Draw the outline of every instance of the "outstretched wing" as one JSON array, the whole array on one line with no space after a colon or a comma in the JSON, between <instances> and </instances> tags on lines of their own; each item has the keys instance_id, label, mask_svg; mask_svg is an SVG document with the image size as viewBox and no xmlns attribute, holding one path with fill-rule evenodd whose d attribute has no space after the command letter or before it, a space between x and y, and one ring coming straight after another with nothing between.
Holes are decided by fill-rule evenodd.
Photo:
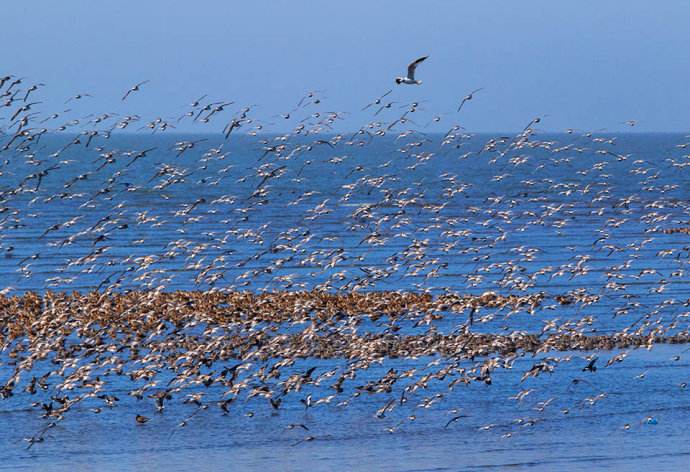
<instances>
[{"instance_id":1,"label":"outstretched wing","mask_svg":"<svg viewBox=\"0 0 690 472\"><path fill-rule=\"evenodd\" d=\"M429 57L430 56L424 56L409 64L407 74L407 78L411 80L415 80L414 78L414 74L416 69L418 65Z\"/></svg>"}]
</instances>

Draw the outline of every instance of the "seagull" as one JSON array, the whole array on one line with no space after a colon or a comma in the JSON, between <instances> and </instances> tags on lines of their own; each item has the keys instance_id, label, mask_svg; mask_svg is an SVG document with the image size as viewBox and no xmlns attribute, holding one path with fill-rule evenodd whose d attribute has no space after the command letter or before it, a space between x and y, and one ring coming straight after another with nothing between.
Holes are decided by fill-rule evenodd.
<instances>
[{"instance_id":1,"label":"seagull","mask_svg":"<svg viewBox=\"0 0 690 472\"><path fill-rule=\"evenodd\" d=\"M149 80L146 80L139 83L138 83L132 87L126 92L122 98L123 102L132 92L139 91L141 86L149 82Z\"/></svg>"},{"instance_id":2,"label":"seagull","mask_svg":"<svg viewBox=\"0 0 690 472\"><path fill-rule=\"evenodd\" d=\"M74 100L79 100L86 97L91 97L91 95L87 93L81 93L83 94L78 94L72 97L65 101L65 105L66 104Z\"/></svg>"},{"instance_id":3,"label":"seagull","mask_svg":"<svg viewBox=\"0 0 690 472\"><path fill-rule=\"evenodd\" d=\"M392 89L390 90L389 90L384 94L383 95L372 102L366 105L362 110L363 111L374 105L380 105L383 98L384 98L391 93L392 93Z\"/></svg>"},{"instance_id":4,"label":"seagull","mask_svg":"<svg viewBox=\"0 0 690 472\"><path fill-rule=\"evenodd\" d=\"M207 97L207 94L204 94L204 95L194 101L189 105L194 108L198 107L203 99Z\"/></svg>"},{"instance_id":5,"label":"seagull","mask_svg":"<svg viewBox=\"0 0 690 472\"><path fill-rule=\"evenodd\" d=\"M445 424L444 428L446 428L451 424L459 419L467 417L467 415L459 415L452 418Z\"/></svg>"},{"instance_id":6,"label":"seagull","mask_svg":"<svg viewBox=\"0 0 690 472\"><path fill-rule=\"evenodd\" d=\"M474 94L482 90L482 88L480 88L474 90L465 96L462 100L459 106L457 111L459 112L462 108L465 103L473 99Z\"/></svg>"},{"instance_id":7,"label":"seagull","mask_svg":"<svg viewBox=\"0 0 690 472\"><path fill-rule=\"evenodd\" d=\"M420 80L415 80L414 75L416 69L418 65L430 56L424 56L409 64L407 71L407 77L396 77L395 81L397 85L398 84L419 85L423 82Z\"/></svg>"}]
</instances>

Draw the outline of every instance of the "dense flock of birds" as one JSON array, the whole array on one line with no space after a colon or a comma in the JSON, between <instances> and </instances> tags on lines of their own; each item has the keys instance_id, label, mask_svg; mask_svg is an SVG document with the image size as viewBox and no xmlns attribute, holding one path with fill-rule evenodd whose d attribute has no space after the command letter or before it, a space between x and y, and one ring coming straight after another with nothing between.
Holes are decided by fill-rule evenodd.
<instances>
[{"instance_id":1,"label":"dense flock of birds","mask_svg":"<svg viewBox=\"0 0 690 472\"><path fill-rule=\"evenodd\" d=\"M258 107L200 96L174 117L146 117L111 112L75 116L69 106L92 98L87 92L67 98L60 112L47 113L41 110L43 84L9 74L0 78L0 249L16 280L0 293L0 398L19 398L45 418L45 427L26 440L29 447L41 442L69 414L98 414L123 402L122 384L141 412L131 419L134 427L148 423L175 401L192 406L193 412L178 423L182 429L205 409L224 415L248 414L245 401L257 397L278 414L290 402L300 402L304 408L345 407L364 394L382 398L372 417L383 418L396 409L408 409L407 419L441 401L445 393L424 394L430 384L445 385L447 392L475 383L490 385L495 371L512 368L516 359L535 357L520 382L551 374L565 361L582 363L573 385L589 381L595 371L624 361L631 348L652 349L655 343L686 343L689 300L682 296L690 245L682 243L690 213L681 185L663 179L671 171L681 179L690 160L684 141L671 150L663 165L618 150L617 139L592 132L567 130L568 143L540 137L537 127L544 117L535 117L517 135L496 135L479 142L458 123L482 88L458 98L450 114L430 115L422 102L401 103L392 89L360 107L372 119L354 132L337 132L347 113L327 110L325 93L311 90L284 114L261 118ZM396 358L417 359L421 366L404 371L391 367L379 378L366 377L368 369ZM144 80L123 91L120 106L139 99L153 83ZM189 137L174 130L188 123L223 131ZM426 57L413 62L398 84L419 84L414 70ZM451 169L483 169L489 192L473 177ZM578 233L583 241L559 239L585 222L595 230ZM522 316L539 328L528 332L512 328L511 321ZM308 424L290 424L285 427L304 431L304 442L316 439ZM545 259L541 241L557 248L562 259ZM607 392L585 392L582 403L604 401ZM440 427L453 427L467 412L439 420ZM617 349L608 361L583 351ZM446 131L437 135L424 130L451 121ZM516 391L514 399L524 401L533 389ZM186 275L192 280L184 290L174 284ZM315 360L343 360L332 367ZM462 269L453 273L454 261L462 261ZM292 131L270 133L271 126ZM37 291L21 289L29 281Z\"/></svg>"}]
</instances>

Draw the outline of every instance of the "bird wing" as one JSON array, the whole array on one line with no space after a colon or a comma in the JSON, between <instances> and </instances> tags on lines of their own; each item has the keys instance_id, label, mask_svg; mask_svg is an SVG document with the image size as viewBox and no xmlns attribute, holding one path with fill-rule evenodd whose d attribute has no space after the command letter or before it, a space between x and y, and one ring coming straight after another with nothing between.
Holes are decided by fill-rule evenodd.
<instances>
[{"instance_id":1,"label":"bird wing","mask_svg":"<svg viewBox=\"0 0 690 472\"><path fill-rule=\"evenodd\" d=\"M444 427L445 428L446 428L451 424L456 421L462 418L466 417L466 415L459 415L452 418L448 421Z\"/></svg>"},{"instance_id":2,"label":"bird wing","mask_svg":"<svg viewBox=\"0 0 690 472\"><path fill-rule=\"evenodd\" d=\"M422 62L428 58L430 56L424 56L409 64L407 74L407 78L411 79L409 80L414 80L414 74L417 66Z\"/></svg>"}]
</instances>

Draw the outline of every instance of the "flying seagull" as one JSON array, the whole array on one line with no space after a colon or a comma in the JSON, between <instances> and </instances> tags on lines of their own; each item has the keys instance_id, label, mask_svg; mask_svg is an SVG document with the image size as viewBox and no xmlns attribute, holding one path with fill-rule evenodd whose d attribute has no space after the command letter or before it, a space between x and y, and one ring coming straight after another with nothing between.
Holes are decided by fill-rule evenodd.
<instances>
[{"instance_id":1,"label":"flying seagull","mask_svg":"<svg viewBox=\"0 0 690 472\"><path fill-rule=\"evenodd\" d=\"M374 105L380 105L382 100L394 90L391 90L393 89L389 90L384 94L372 102L366 105L362 110L363 111Z\"/></svg>"},{"instance_id":2,"label":"flying seagull","mask_svg":"<svg viewBox=\"0 0 690 472\"><path fill-rule=\"evenodd\" d=\"M123 101L133 92L139 91L141 86L149 82L149 80L146 80L139 83L138 83L132 87L126 92L122 98L122 102Z\"/></svg>"},{"instance_id":3,"label":"flying seagull","mask_svg":"<svg viewBox=\"0 0 690 472\"><path fill-rule=\"evenodd\" d=\"M482 88L479 88L474 90L464 97L463 98L459 106L457 111L459 112L462 108L466 102L472 100L474 96L474 94L482 90Z\"/></svg>"},{"instance_id":4,"label":"flying seagull","mask_svg":"<svg viewBox=\"0 0 690 472\"><path fill-rule=\"evenodd\" d=\"M396 77L395 81L397 85L398 84L419 85L423 82L420 80L415 80L414 75L416 69L418 65L430 56L424 56L409 64L407 71L407 77Z\"/></svg>"}]
</instances>

